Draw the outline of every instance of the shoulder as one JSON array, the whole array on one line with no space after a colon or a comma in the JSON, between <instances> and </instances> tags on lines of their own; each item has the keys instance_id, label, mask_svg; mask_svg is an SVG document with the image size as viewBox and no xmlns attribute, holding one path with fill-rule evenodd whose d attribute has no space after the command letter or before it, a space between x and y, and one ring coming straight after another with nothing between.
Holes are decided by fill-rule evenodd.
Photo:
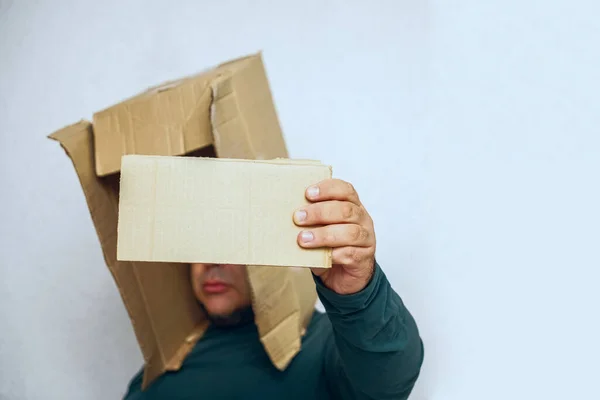
<instances>
[{"instance_id":1,"label":"shoulder","mask_svg":"<svg viewBox=\"0 0 600 400\"><path fill-rule=\"evenodd\" d=\"M319 310L315 309L308 327L307 326L307 331L331 331L331 323L327 314Z\"/></svg>"},{"instance_id":2,"label":"shoulder","mask_svg":"<svg viewBox=\"0 0 600 400\"><path fill-rule=\"evenodd\" d=\"M144 367L142 367L133 377L130 381L127 387L127 390L123 399L126 400L134 399L138 398L139 392L140 394L142 384L144 371Z\"/></svg>"},{"instance_id":3,"label":"shoulder","mask_svg":"<svg viewBox=\"0 0 600 400\"><path fill-rule=\"evenodd\" d=\"M330 340L333 338L333 329L328 314L315 309L314 313L303 337L302 342L302 347L313 347L311 348L328 346L332 344Z\"/></svg>"}]
</instances>

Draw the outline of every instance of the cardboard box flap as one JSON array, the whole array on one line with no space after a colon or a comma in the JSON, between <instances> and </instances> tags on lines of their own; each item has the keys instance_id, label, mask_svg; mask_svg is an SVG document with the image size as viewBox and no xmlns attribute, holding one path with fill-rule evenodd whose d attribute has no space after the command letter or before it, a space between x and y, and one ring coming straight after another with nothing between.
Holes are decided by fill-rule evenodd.
<instances>
[{"instance_id":1,"label":"cardboard box flap","mask_svg":"<svg viewBox=\"0 0 600 400\"><path fill-rule=\"evenodd\" d=\"M182 155L212 144L213 139L209 113L212 100L211 81L223 74L232 74L249 64L255 58L260 59L260 55L253 55L227 63L206 72L161 84L133 97L94 114L93 118L94 128L96 172L98 176L105 176L119 171L121 156L127 154L168 155Z\"/></svg>"},{"instance_id":2,"label":"cardboard box flap","mask_svg":"<svg viewBox=\"0 0 600 400\"><path fill-rule=\"evenodd\" d=\"M228 71L211 82L213 97L210 116L211 120L215 147L219 158L239 158L263 160L278 158L287 158L288 154L279 122L261 55L241 59L243 63L238 68Z\"/></svg>"},{"instance_id":3,"label":"cardboard box flap","mask_svg":"<svg viewBox=\"0 0 600 400\"><path fill-rule=\"evenodd\" d=\"M99 179L94 172L93 135L91 124L85 120L52 133L49 138L58 141L71 159L81 185L102 249L104 258L117 286L130 318L146 364L145 382L149 382L164 372L169 364L177 366L200 336L198 332L206 328L207 324L191 288L189 281L189 266L184 264L142 263L124 262L116 260L118 208L118 175Z\"/></svg>"},{"instance_id":4,"label":"cardboard box flap","mask_svg":"<svg viewBox=\"0 0 600 400\"><path fill-rule=\"evenodd\" d=\"M299 324L300 336L304 336L306 329L310 323L314 312L317 300L317 295L316 288L312 273L310 270L302 268L290 268L290 278L294 284L294 290L299 302L299 315L300 319Z\"/></svg>"},{"instance_id":5,"label":"cardboard box flap","mask_svg":"<svg viewBox=\"0 0 600 400\"><path fill-rule=\"evenodd\" d=\"M147 94L116 105L94 115L95 144L96 148L96 171L100 177L119 171L121 154L157 154L180 155L212 144L212 135L208 116L211 99L211 92L207 86L208 82L202 79L188 79L167 90L157 90L152 95Z\"/></svg>"},{"instance_id":6,"label":"cardboard box flap","mask_svg":"<svg viewBox=\"0 0 600 400\"><path fill-rule=\"evenodd\" d=\"M284 370L301 348L301 338L313 314L317 296L310 270L302 268L280 268L265 266L248 266L248 275L253 295L253 307L261 341L274 365L280 370Z\"/></svg>"}]
</instances>

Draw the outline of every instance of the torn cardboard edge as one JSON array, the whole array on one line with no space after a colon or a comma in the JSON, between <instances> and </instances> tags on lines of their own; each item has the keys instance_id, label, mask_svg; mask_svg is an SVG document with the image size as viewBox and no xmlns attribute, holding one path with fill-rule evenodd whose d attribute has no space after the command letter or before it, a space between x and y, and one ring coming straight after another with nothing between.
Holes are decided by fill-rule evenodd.
<instances>
[{"instance_id":1,"label":"torn cardboard edge","mask_svg":"<svg viewBox=\"0 0 600 400\"><path fill-rule=\"evenodd\" d=\"M156 86L93 114L96 172L98 176L107 176L120 170L121 156L128 154L167 155L173 156L186 154L207 146L214 144L219 157L270 159L276 156L288 157L280 130L262 59L262 52L220 64L216 68ZM256 83L249 84L249 79L255 79ZM263 129L264 133L259 132L259 127ZM220 150L228 154L219 154Z\"/></svg>"},{"instance_id":2,"label":"torn cardboard edge","mask_svg":"<svg viewBox=\"0 0 600 400\"><path fill-rule=\"evenodd\" d=\"M118 183L118 176L99 178L94 174L93 131L91 123L83 120L53 133L48 137L59 142L72 162L83 190L86 201L101 245L104 258L125 305L145 362L144 387L170 367L180 364L195 343L188 340L192 333L198 339L209 324L198 305L189 282L189 267L183 264L142 263L122 262L116 260L116 242ZM163 287L169 290L162 290L159 297L154 294Z\"/></svg>"},{"instance_id":3,"label":"torn cardboard edge","mask_svg":"<svg viewBox=\"0 0 600 400\"><path fill-rule=\"evenodd\" d=\"M178 263L163 263L118 261L116 257L120 159L125 154L183 155L197 152L208 153L213 146L218 158L271 159L288 157L260 52L224 63L212 70L191 79L175 80L160 90L150 90L94 114L94 125L84 120L60 129L48 137L59 142L72 162L83 191L102 249L104 259L113 277L131 320L134 331L145 361L143 384L144 389L166 371L178 369L208 325L193 293L189 280L189 266ZM254 266L247 269L253 292L253 305L261 341L271 361L280 370L285 369L300 349L301 339L313 313L316 302L315 286L309 269L281 268ZM275 287L288 287L285 295L293 298L278 302L267 292ZM266 282L274 285L261 285Z\"/></svg>"}]
</instances>

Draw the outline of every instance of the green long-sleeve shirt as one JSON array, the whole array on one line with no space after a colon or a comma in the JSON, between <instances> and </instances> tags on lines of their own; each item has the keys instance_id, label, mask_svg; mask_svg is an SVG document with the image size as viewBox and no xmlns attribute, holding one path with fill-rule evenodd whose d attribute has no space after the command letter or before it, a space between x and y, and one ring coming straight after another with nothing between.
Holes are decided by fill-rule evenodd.
<instances>
[{"instance_id":1,"label":"green long-sleeve shirt","mask_svg":"<svg viewBox=\"0 0 600 400\"><path fill-rule=\"evenodd\" d=\"M325 314L316 311L303 338L301 350L285 371L279 371L271 363L260 341L256 325L252 322L229 328L210 327L185 360L180 370L162 375L145 390L141 392L142 370L132 379L125 400L182 399L289 399L394 399L398 400L407 399L419 374L424 355L422 342L415 322L377 263L372 280L361 292L350 295L339 295L330 290L315 276L318 295L326 310Z\"/></svg>"}]
</instances>

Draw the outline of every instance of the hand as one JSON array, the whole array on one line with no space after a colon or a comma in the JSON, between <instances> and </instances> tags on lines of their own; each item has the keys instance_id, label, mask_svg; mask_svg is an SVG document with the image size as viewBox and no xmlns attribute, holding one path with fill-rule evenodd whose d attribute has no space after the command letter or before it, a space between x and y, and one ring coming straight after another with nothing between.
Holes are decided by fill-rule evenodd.
<instances>
[{"instance_id":1,"label":"hand","mask_svg":"<svg viewBox=\"0 0 600 400\"><path fill-rule=\"evenodd\" d=\"M299 226L308 226L312 227L299 233L297 241L301 247L308 248L328 247L332 248L332 268L312 268L313 273L320 277L325 286L339 294L352 294L360 291L369 283L374 271L376 241L373 222L367 211L360 202L359 197L351 183L336 179L328 179L308 188L305 195L311 204L298 210L294 214L294 222Z\"/></svg>"}]
</instances>

